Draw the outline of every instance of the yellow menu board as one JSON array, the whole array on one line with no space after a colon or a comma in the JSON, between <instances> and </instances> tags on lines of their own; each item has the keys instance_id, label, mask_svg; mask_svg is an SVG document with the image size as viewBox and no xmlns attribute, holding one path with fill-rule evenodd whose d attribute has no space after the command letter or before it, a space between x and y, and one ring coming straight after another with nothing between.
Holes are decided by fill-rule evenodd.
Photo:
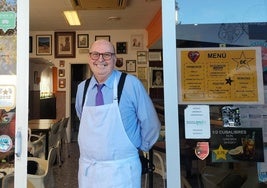
<instances>
[{"instance_id":1,"label":"yellow menu board","mask_svg":"<svg viewBox=\"0 0 267 188\"><path fill-rule=\"evenodd\" d=\"M262 69L261 48L257 47L232 47L230 48L183 48L177 49L178 76L179 90L179 103L184 104L242 104L263 104L264 102Z\"/></svg>"}]
</instances>

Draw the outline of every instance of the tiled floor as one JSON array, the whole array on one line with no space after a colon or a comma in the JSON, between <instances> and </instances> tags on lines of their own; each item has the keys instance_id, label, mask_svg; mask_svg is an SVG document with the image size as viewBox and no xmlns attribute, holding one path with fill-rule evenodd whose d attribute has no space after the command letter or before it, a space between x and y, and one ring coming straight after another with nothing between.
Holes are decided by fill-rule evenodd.
<instances>
[{"instance_id":1,"label":"tiled floor","mask_svg":"<svg viewBox=\"0 0 267 188\"><path fill-rule=\"evenodd\" d=\"M69 143L71 144L67 144L63 147L68 147L69 149L70 155L68 158L68 154L66 149L63 150L63 158L64 162L60 168L57 164L54 168L53 171L55 179L55 188L78 188L78 182L77 177L78 171L78 167L79 151L77 143ZM163 188L163 182L161 178L162 177L155 173L154 178L154 188ZM144 188L144 183L144 178L145 180L144 176L142 182Z\"/></svg>"}]
</instances>

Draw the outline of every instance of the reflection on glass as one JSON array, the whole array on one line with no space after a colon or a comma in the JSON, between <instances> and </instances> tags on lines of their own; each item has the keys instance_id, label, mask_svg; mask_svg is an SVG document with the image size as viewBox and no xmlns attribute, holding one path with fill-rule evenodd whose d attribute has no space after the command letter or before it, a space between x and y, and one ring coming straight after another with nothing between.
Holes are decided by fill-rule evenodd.
<instances>
[{"instance_id":1,"label":"reflection on glass","mask_svg":"<svg viewBox=\"0 0 267 188\"><path fill-rule=\"evenodd\" d=\"M190 0L175 0L178 4L179 12L178 10L179 18L178 22L182 24L193 24L216 23L233 23L256 22L265 22L267 19L267 2L264 0L253 0L255 1L247 0L240 1L226 0L222 1L206 0L202 1Z\"/></svg>"}]
</instances>

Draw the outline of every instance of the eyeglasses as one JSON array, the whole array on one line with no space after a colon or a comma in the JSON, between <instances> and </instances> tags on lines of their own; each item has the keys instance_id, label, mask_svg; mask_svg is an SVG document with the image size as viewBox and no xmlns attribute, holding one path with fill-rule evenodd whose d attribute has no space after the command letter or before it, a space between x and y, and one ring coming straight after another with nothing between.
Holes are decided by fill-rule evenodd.
<instances>
[{"instance_id":1,"label":"eyeglasses","mask_svg":"<svg viewBox=\"0 0 267 188\"><path fill-rule=\"evenodd\" d=\"M110 60L112 56L113 55L116 53L107 52L103 53L95 52L90 52L89 54L91 59L96 60L97 60L101 57L99 56L102 55L102 58L105 60Z\"/></svg>"}]
</instances>

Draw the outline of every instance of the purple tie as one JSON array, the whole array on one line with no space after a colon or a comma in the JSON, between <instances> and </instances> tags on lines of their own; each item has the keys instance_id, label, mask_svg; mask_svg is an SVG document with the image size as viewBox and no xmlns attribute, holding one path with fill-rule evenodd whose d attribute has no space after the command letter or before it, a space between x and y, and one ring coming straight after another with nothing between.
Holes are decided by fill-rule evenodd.
<instances>
[{"instance_id":1,"label":"purple tie","mask_svg":"<svg viewBox=\"0 0 267 188\"><path fill-rule=\"evenodd\" d=\"M97 91L98 89L96 96L96 106L103 105L104 103L103 99L103 95L101 91L102 87L103 89L104 84L97 84Z\"/></svg>"}]
</instances>

